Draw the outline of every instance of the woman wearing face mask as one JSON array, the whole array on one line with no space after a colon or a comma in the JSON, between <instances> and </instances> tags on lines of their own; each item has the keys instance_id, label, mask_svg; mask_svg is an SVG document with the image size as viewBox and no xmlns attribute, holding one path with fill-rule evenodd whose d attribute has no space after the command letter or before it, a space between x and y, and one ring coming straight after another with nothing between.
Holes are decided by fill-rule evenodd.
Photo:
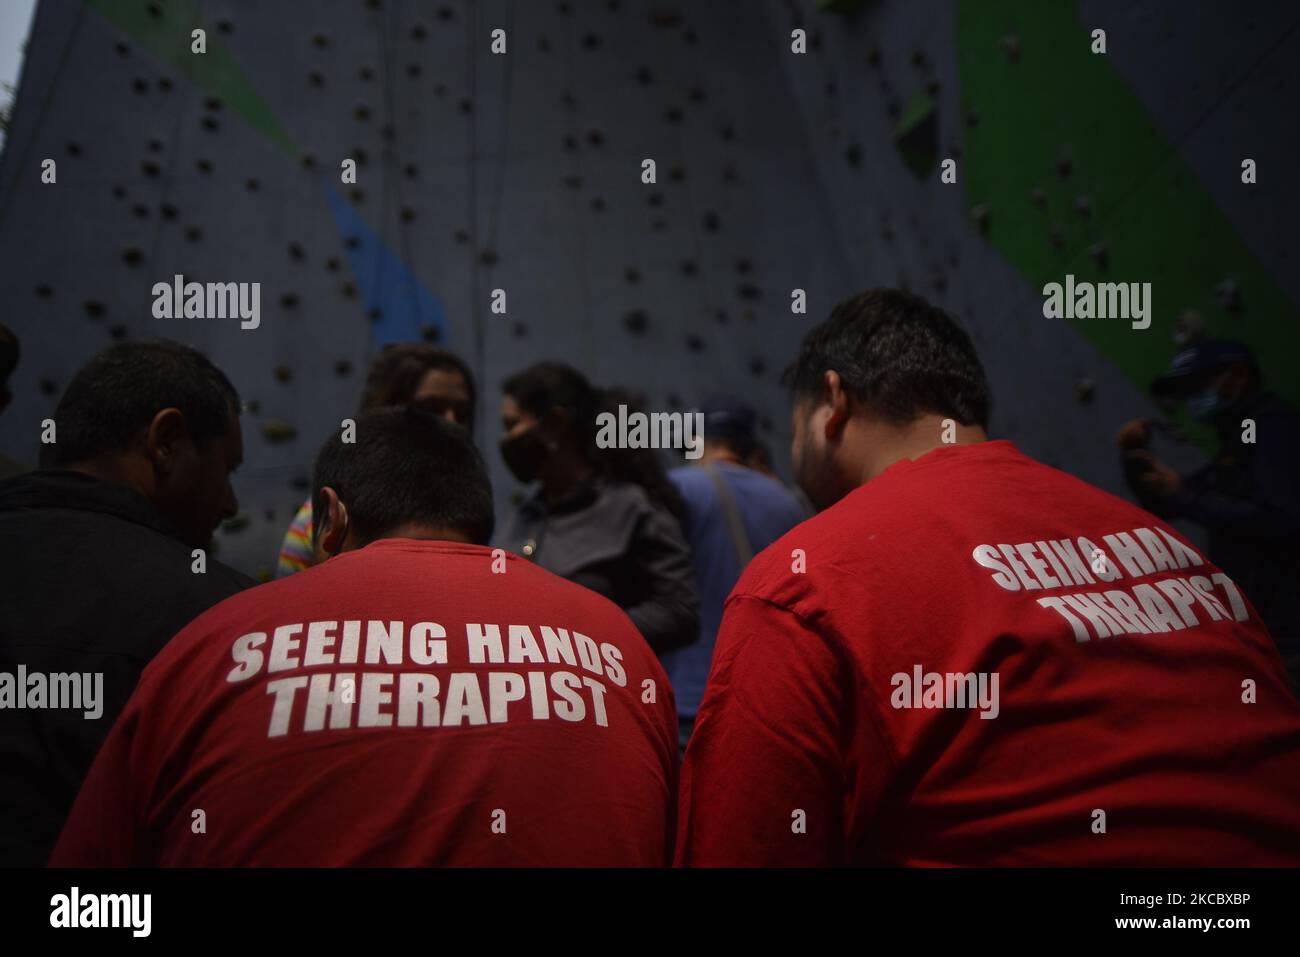
<instances>
[{"instance_id":1,"label":"woman wearing face mask","mask_svg":"<svg viewBox=\"0 0 1300 957\"><path fill-rule=\"evenodd\" d=\"M371 365L360 405L360 411L386 406L400 405L421 409L468 429L472 428L475 408L475 384L470 368L456 355L443 347L425 343L394 343L385 347ZM312 504L309 496L296 514L283 540L278 559L276 577L283 577L316 564L312 546Z\"/></svg>"},{"instance_id":2,"label":"woman wearing face mask","mask_svg":"<svg viewBox=\"0 0 1300 957\"><path fill-rule=\"evenodd\" d=\"M689 549L676 517L684 509L679 496L650 450L600 449L596 446L597 417L609 402L582 374L562 363L540 363L509 377L503 385L501 454L508 468L521 483L538 483L537 489L518 506L499 537L499 544L553 572L603 595L621 606L657 653L695 641L698 628L698 602Z\"/></svg>"}]
</instances>

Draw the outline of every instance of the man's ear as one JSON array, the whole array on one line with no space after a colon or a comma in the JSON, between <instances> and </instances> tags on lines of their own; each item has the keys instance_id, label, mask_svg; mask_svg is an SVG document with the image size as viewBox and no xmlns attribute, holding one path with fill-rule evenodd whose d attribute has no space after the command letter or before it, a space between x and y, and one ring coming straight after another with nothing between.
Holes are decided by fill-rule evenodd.
<instances>
[{"instance_id":1,"label":"man's ear","mask_svg":"<svg viewBox=\"0 0 1300 957\"><path fill-rule=\"evenodd\" d=\"M843 386L842 380L839 374L833 370L827 370L823 375L823 383L825 403L831 410L823 425L824 436L828 444L839 439L848 423L851 411L849 397Z\"/></svg>"},{"instance_id":2,"label":"man's ear","mask_svg":"<svg viewBox=\"0 0 1300 957\"><path fill-rule=\"evenodd\" d=\"M342 550L349 527L346 507L332 487L326 486L321 491L317 501L313 503L313 553L317 562L323 561Z\"/></svg>"},{"instance_id":3,"label":"man's ear","mask_svg":"<svg viewBox=\"0 0 1300 957\"><path fill-rule=\"evenodd\" d=\"M171 472L176 465L180 444L190 436L183 413L178 409L170 407L157 412L147 427L145 438L145 447L147 455L158 471L165 474Z\"/></svg>"}]
</instances>

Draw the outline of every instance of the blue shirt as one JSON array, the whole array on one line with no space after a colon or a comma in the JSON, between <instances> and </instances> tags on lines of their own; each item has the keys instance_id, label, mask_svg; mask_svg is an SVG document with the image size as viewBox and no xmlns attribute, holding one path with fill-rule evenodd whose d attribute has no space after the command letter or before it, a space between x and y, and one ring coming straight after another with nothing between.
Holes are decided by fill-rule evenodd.
<instances>
[{"instance_id":1,"label":"blue shirt","mask_svg":"<svg viewBox=\"0 0 1300 957\"><path fill-rule=\"evenodd\" d=\"M722 500L705 468L685 465L668 473L687 505L687 523L700 601L700 630L697 642L661 655L661 661L673 685L679 716L694 717L698 710L711 665L713 651L725 601L738 580L742 569L728 527ZM777 481L757 471L729 463L713 463L730 490L755 555L807 517L795 496Z\"/></svg>"}]
</instances>

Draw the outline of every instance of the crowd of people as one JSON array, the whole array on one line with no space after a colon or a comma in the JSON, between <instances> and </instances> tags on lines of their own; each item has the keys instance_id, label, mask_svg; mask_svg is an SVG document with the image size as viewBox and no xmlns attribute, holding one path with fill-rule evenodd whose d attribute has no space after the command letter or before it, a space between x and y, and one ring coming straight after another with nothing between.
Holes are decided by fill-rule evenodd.
<instances>
[{"instance_id":1,"label":"crowd of people","mask_svg":"<svg viewBox=\"0 0 1300 957\"><path fill-rule=\"evenodd\" d=\"M275 580L259 585L207 554L214 530L238 510L231 477L243 457L240 395L227 376L196 350L167 340L116 343L88 361L60 397L41 468L0 480L0 591L0 865L73 865L1240 865L1300 863L1300 706L1297 699L1296 416L1268 393L1244 345L1209 339L1182 353L1154 390L1215 424L1223 449L1203 473L1180 478L1151 453L1149 421L1132 422L1119 435L1123 466L1144 509L1039 463L988 431L992 395L970 338L948 314L913 294L876 288L843 301L807 335L783 378L791 393L793 487L776 476L750 404L734 396L704 396L702 454L670 468L654 449L601 447L596 418L628 393L602 389L564 362L539 362L503 380L498 454L529 492L498 529L486 464L471 435L482 402L471 368L447 348L419 343L387 346L371 365L352 431L330 435L316 458L311 492L286 531ZM1211 530L1204 554L1165 519L1198 520ZM17 340L0 328L0 384L18 363Z\"/></svg>"}]
</instances>

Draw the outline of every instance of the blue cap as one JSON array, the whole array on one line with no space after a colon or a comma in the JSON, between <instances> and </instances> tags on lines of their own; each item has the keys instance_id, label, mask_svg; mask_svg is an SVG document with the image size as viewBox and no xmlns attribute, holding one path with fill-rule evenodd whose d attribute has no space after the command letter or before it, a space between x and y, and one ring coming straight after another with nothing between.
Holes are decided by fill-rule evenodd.
<instances>
[{"instance_id":1,"label":"blue cap","mask_svg":"<svg viewBox=\"0 0 1300 957\"><path fill-rule=\"evenodd\" d=\"M1237 340L1219 339L1206 339L1195 342L1175 355L1169 370L1152 381L1151 392L1157 396L1185 394L1198 388L1209 374L1240 360L1255 368L1255 360L1252 352L1246 344Z\"/></svg>"},{"instance_id":2,"label":"blue cap","mask_svg":"<svg viewBox=\"0 0 1300 957\"><path fill-rule=\"evenodd\" d=\"M743 400L733 396L722 394L715 394L707 397L693 410L702 413L704 418L704 432L706 436L725 439L753 439L757 415L754 408Z\"/></svg>"}]
</instances>

